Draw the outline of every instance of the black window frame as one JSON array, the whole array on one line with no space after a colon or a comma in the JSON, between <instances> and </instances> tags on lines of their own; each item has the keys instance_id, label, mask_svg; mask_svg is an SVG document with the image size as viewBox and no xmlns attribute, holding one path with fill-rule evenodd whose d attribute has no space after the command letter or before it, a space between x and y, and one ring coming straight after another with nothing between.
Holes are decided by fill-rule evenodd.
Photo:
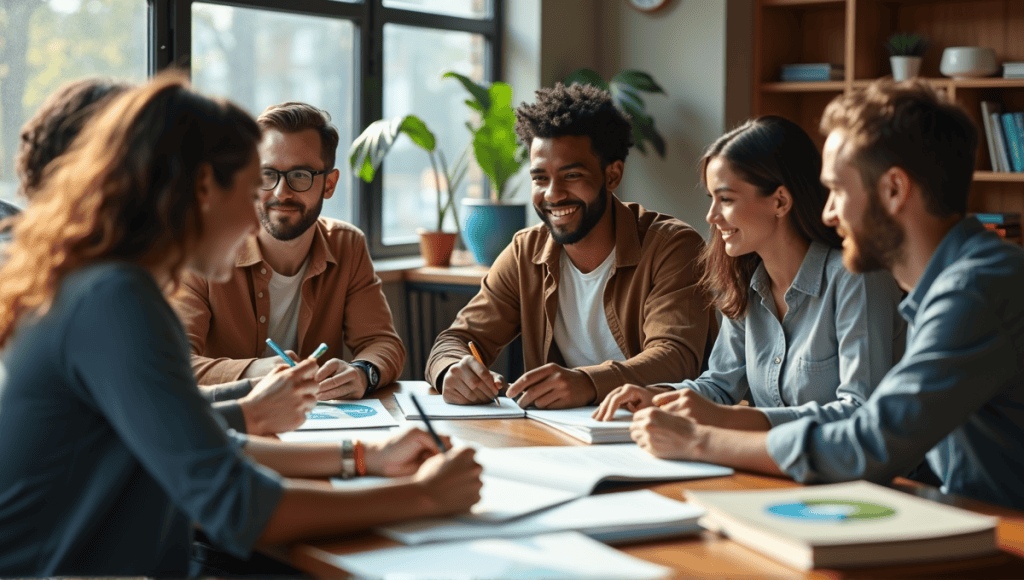
<instances>
[{"instance_id":1,"label":"black window frame","mask_svg":"<svg viewBox=\"0 0 1024 580\"><path fill-rule=\"evenodd\" d=\"M464 18L385 7L382 0L364 0L354 3L325 0L150 0L150 73L156 72L174 64L188 72L191 61L191 6L195 2L351 20L359 34L357 64L361 87L355 95L357 132L383 115L382 63L383 59L383 29L386 23L442 30L466 32L482 35L488 44L484 73L491 82L502 77L503 28L504 0L492 0L492 16L487 19ZM355 178L348 169L344 151L347 146L343 136L337 166L353 183L352 215L354 224L365 232L372 259L417 255L419 247L415 243L388 245L383 244L383 201L382 178L367 184Z\"/></svg>"}]
</instances>

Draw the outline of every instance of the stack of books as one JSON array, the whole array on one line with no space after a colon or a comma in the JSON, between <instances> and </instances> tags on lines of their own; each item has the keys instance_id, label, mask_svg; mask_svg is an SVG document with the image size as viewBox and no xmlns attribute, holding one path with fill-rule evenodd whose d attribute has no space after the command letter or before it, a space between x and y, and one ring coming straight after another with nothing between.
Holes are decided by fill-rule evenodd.
<instances>
[{"instance_id":1,"label":"stack of books","mask_svg":"<svg viewBox=\"0 0 1024 580\"><path fill-rule=\"evenodd\" d=\"M991 162L992 170L998 172L1024 172L1024 112L1002 112L1002 105L991 101L982 101L981 107L986 139Z\"/></svg>"},{"instance_id":2,"label":"stack of books","mask_svg":"<svg viewBox=\"0 0 1024 580\"><path fill-rule=\"evenodd\" d=\"M1024 62L1003 62L1003 78L1014 79L1024 78Z\"/></svg>"},{"instance_id":3,"label":"stack of books","mask_svg":"<svg viewBox=\"0 0 1024 580\"><path fill-rule=\"evenodd\" d=\"M780 81L787 82L810 82L819 81L842 80L844 76L844 67L828 63L808 63L806 64L787 64L781 66Z\"/></svg>"},{"instance_id":4,"label":"stack of books","mask_svg":"<svg viewBox=\"0 0 1024 580\"><path fill-rule=\"evenodd\" d=\"M995 232L1006 241L1012 242L1020 244L1022 242L1021 221L1021 214L1018 212L1008 212L1004 213L977 213L973 214L986 228Z\"/></svg>"}]
</instances>

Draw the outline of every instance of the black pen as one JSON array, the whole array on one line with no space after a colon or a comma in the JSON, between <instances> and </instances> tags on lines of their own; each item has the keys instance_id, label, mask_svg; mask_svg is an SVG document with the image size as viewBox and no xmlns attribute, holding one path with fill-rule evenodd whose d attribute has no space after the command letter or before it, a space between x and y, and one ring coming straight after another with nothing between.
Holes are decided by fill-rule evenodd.
<instances>
[{"instance_id":1,"label":"black pen","mask_svg":"<svg viewBox=\"0 0 1024 580\"><path fill-rule=\"evenodd\" d=\"M446 453L447 449L441 439L433 428L427 415L419 403L416 395L410 393L409 397L419 413L429 433L433 438L441 451Z\"/></svg>"}]
</instances>

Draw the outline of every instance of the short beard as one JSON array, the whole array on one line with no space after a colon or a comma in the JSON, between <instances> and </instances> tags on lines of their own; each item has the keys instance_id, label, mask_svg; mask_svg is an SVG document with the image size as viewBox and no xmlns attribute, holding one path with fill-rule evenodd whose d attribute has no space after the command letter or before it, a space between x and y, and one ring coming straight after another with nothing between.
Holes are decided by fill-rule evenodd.
<instances>
[{"instance_id":1,"label":"short beard","mask_svg":"<svg viewBox=\"0 0 1024 580\"><path fill-rule=\"evenodd\" d=\"M868 191L869 204L861 222L860 233L848 232L853 244L852 250L844 253L844 263L851 272L861 273L885 269L890 271L901 255L906 233L897 222L887 214L878 198L877 190Z\"/></svg>"},{"instance_id":2,"label":"short beard","mask_svg":"<svg viewBox=\"0 0 1024 580\"><path fill-rule=\"evenodd\" d=\"M299 221L294 226L280 225L273 222L269 215L269 210L274 207L283 205L288 206L293 204L279 202L274 198L264 204L257 204L257 211L262 227L274 238L281 241L289 241L299 237L315 224L321 213L326 189L326 183L316 205L303 213Z\"/></svg>"},{"instance_id":3,"label":"short beard","mask_svg":"<svg viewBox=\"0 0 1024 580\"><path fill-rule=\"evenodd\" d=\"M565 207L569 205L582 205L583 214L579 225L576 230L563 233L557 232L550 222L547 213L535 204L535 210L548 229L554 241L561 245L571 245L579 242L584 239L602 218L607 208L609 195L606 187L603 183L596 200L589 204L575 202L570 204L551 206L552 207Z\"/></svg>"}]
</instances>

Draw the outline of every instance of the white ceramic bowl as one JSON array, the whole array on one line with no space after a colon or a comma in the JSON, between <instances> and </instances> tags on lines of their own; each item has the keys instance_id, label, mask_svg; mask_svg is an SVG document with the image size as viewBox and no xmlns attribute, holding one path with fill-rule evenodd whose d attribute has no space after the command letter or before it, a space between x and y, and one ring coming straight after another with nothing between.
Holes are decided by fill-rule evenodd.
<instances>
[{"instance_id":1,"label":"white ceramic bowl","mask_svg":"<svg viewBox=\"0 0 1024 580\"><path fill-rule=\"evenodd\" d=\"M943 52L940 64L940 71L943 75L955 78L988 77L998 71L998 66L994 50L987 47L948 47Z\"/></svg>"}]
</instances>

